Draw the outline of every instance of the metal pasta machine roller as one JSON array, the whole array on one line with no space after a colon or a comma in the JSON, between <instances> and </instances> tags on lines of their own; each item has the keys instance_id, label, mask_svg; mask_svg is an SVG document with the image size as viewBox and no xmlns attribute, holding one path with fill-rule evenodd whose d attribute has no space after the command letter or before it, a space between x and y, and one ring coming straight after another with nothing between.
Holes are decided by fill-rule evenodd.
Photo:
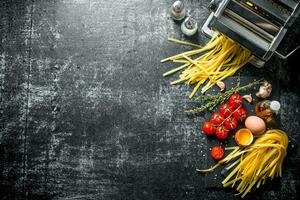
<instances>
[{"instance_id":1,"label":"metal pasta machine roller","mask_svg":"<svg viewBox=\"0 0 300 200\"><path fill-rule=\"evenodd\" d=\"M210 36L212 36L216 30L217 31L222 33L250 51L255 55L255 59L250 62L257 67L262 67L270 58L274 53L283 58L287 57L296 50L299 46L287 55L283 55L275 51L282 40L288 29L298 16L300 11L300 0L222 0L214 0L210 3L209 8L212 12L206 21L202 28L202 32Z\"/></svg>"}]
</instances>

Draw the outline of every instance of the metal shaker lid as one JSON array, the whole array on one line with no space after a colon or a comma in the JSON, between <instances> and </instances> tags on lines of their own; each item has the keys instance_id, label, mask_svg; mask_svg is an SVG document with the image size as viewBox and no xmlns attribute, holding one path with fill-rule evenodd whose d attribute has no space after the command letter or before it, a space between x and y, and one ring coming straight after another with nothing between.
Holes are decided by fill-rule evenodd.
<instances>
[{"instance_id":1,"label":"metal shaker lid","mask_svg":"<svg viewBox=\"0 0 300 200\"><path fill-rule=\"evenodd\" d=\"M175 1L172 6L173 10L178 13L180 13L184 8L184 3L183 2L178 0L179 1Z\"/></svg>"},{"instance_id":2,"label":"metal shaker lid","mask_svg":"<svg viewBox=\"0 0 300 200\"><path fill-rule=\"evenodd\" d=\"M270 105L270 109L277 114L279 112L280 108L280 103L277 101L271 101Z\"/></svg>"}]
</instances>

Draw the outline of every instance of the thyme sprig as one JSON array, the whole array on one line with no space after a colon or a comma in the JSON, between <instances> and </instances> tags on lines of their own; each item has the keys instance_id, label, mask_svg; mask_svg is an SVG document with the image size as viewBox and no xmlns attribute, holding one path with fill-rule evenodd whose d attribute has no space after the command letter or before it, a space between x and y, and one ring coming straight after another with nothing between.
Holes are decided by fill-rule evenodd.
<instances>
[{"instance_id":1,"label":"thyme sprig","mask_svg":"<svg viewBox=\"0 0 300 200\"><path fill-rule=\"evenodd\" d=\"M197 97L195 97L195 101L201 102L202 105L193 109L187 110L184 112L191 113L198 113L208 109L209 110L213 110L217 105L222 104L233 94L238 92L246 90L256 85L258 85L262 84L263 81L262 80L258 80L258 81L253 82L243 86L240 86L240 81L238 82L236 86L225 92L224 93L212 94L201 95Z\"/></svg>"}]
</instances>

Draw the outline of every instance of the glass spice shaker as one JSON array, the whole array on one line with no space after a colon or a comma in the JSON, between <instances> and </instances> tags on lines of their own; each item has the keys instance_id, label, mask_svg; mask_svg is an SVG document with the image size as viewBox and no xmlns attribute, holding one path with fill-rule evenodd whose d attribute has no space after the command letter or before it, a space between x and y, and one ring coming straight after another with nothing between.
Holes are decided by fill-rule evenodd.
<instances>
[{"instance_id":1,"label":"glass spice shaker","mask_svg":"<svg viewBox=\"0 0 300 200\"><path fill-rule=\"evenodd\" d=\"M171 7L170 11L171 13L172 18L175 20L179 21L183 19L186 15L186 11L184 3L182 1L176 0L178 1L175 1Z\"/></svg>"},{"instance_id":2,"label":"glass spice shaker","mask_svg":"<svg viewBox=\"0 0 300 200\"><path fill-rule=\"evenodd\" d=\"M277 114L278 116L280 108L280 104L278 101L264 100L259 102L258 102L255 107L255 112L257 116L265 120L266 123L271 124L276 124L278 118Z\"/></svg>"},{"instance_id":3,"label":"glass spice shaker","mask_svg":"<svg viewBox=\"0 0 300 200\"><path fill-rule=\"evenodd\" d=\"M198 26L196 20L195 20L191 17L187 17L181 25L181 30L186 36L190 36L194 35L197 31L198 27L196 26Z\"/></svg>"}]
</instances>

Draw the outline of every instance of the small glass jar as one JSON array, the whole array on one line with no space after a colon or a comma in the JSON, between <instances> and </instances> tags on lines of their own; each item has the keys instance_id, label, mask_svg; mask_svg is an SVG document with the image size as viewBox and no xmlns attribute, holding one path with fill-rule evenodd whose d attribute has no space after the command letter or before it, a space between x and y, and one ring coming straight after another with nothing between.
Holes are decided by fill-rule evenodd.
<instances>
[{"instance_id":1,"label":"small glass jar","mask_svg":"<svg viewBox=\"0 0 300 200\"><path fill-rule=\"evenodd\" d=\"M196 20L191 17L187 17L181 25L181 30L186 36L190 36L194 35L197 31L198 27L197 27L198 25L196 21Z\"/></svg>"},{"instance_id":2,"label":"small glass jar","mask_svg":"<svg viewBox=\"0 0 300 200\"><path fill-rule=\"evenodd\" d=\"M171 7L170 10L171 15L173 19L179 21L183 19L186 15L186 11L184 3L181 1L175 1Z\"/></svg>"},{"instance_id":3,"label":"small glass jar","mask_svg":"<svg viewBox=\"0 0 300 200\"><path fill-rule=\"evenodd\" d=\"M257 116L265 120L266 122L267 123L272 124L276 124L277 120L278 120L278 116L280 109L280 104L278 101L264 100L259 102L258 102L255 107L255 112Z\"/></svg>"}]
</instances>

